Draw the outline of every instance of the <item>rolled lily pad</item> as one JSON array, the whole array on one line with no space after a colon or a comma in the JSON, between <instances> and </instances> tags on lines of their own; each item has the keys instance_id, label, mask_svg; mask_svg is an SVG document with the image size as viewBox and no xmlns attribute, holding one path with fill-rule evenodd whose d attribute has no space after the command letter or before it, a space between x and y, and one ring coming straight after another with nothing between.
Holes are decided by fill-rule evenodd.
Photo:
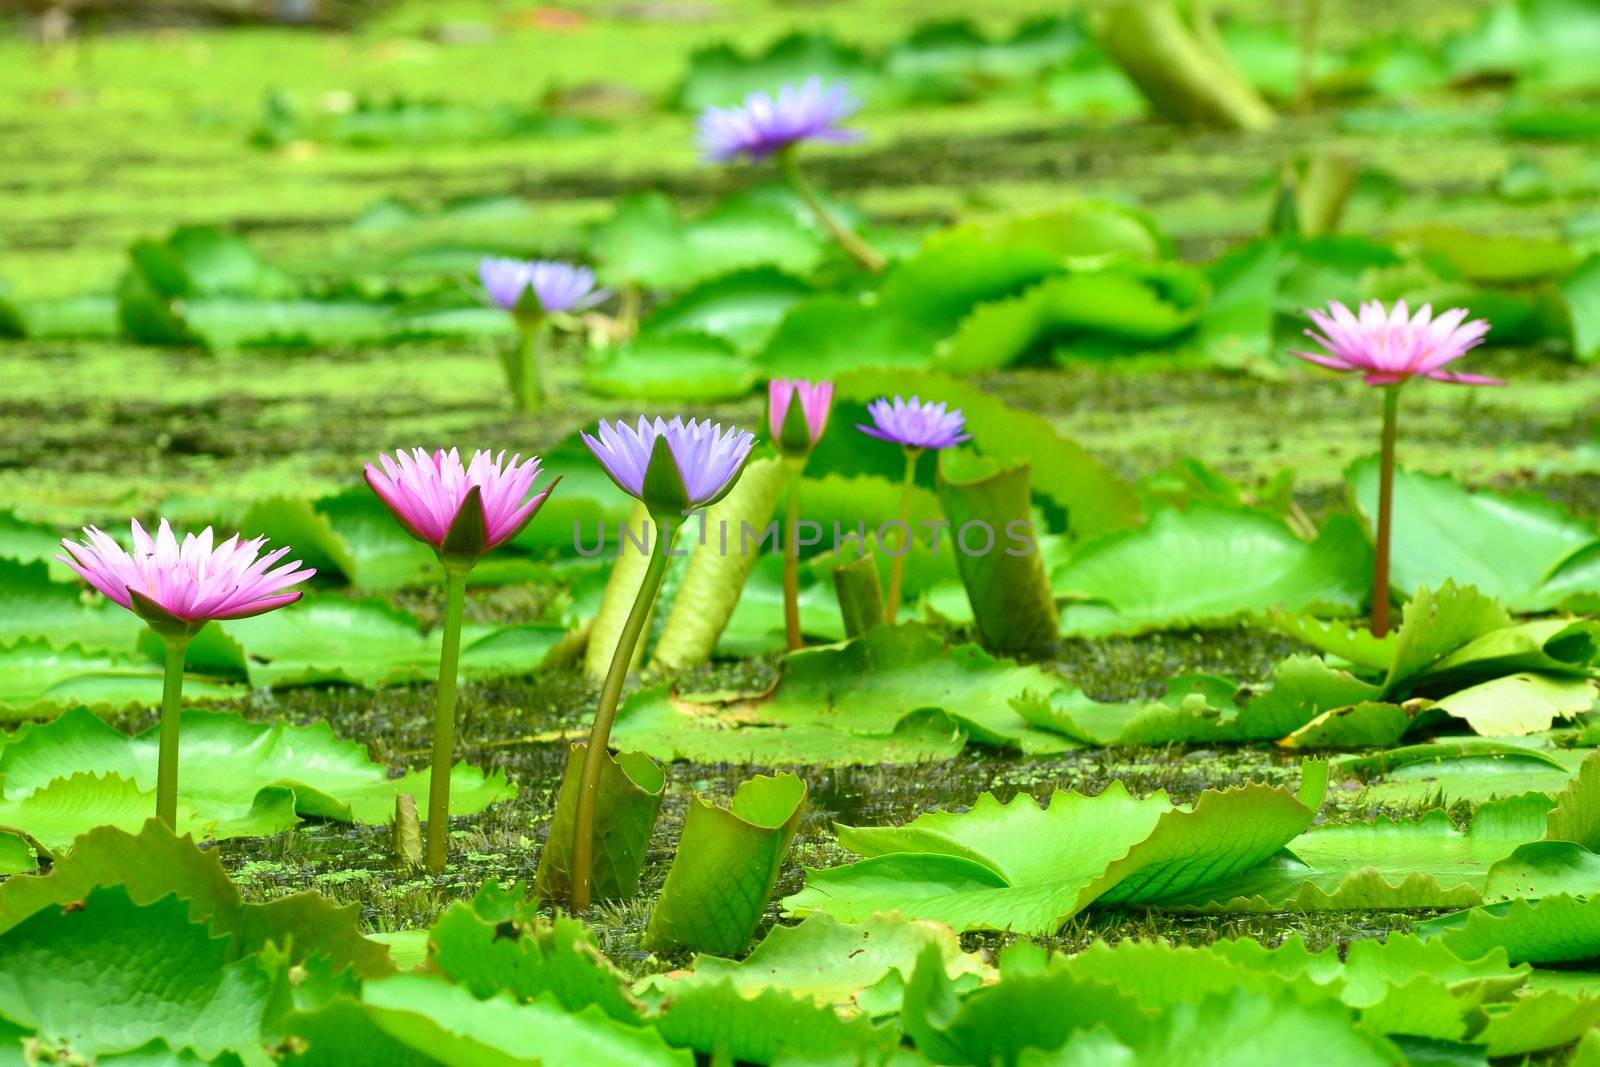
<instances>
[{"instance_id":1,"label":"rolled lily pad","mask_svg":"<svg viewBox=\"0 0 1600 1067\"><path fill-rule=\"evenodd\" d=\"M642 752L606 753L602 761L595 822L591 894L595 901L625 901L636 895L652 831L664 797L665 775L659 765ZM546 900L566 900L570 894L570 856L573 843L586 742L577 742L569 745L568 761L536 875L535 890Z\"/></svg>"},{"instance_id":2,"label":"rolled lily pad","mask_svg":"<svg viewBox=\"0 0 1600 1067\"><path fill-rule=\"evenodd\" d=\"M741 784L726 809L698 795L692 801L679 845L645 935L647 944L662 949L678 947L723 954L743 952L758 925L804 811L807 788L805 782L791 773L756 777Z\"/></svg>"},{"instance_id":3,"label":"rolled lily pad","mask_svg":"<svg viewBox=\"0 0 1600 1067\"><path fill-rule=\"evenodd\" d=\"M1033 528L1029 461L1005 465L971 458L971 453L946 451L939 453L939 489L941 502L957 543L956 562L970 602L982 645L992 652L1004 655L1039 653L1054 647L1059 641L1059 620L1054 598ZM1025 548L1013 543L1012 536L1019 530L1028 534ZM968 534L975 529L978 535L969 550Z\"/></svg>"},{"instance_id":4,"label":"rolled lily pad","mask_svg":"<svg viewBox=\"0 0 1600 1067\"><path fill-rule=\"evenodd\" d=\"M737 537L746 524L758 530L769 524L786 483L787 469L781 457L765 457L748 464L729 494L702 514L702 523L692 523L680 536L680 545L691 553L682 581L677 585L660 635L652 653L652 664L674 669L695 665L709 658L738 603L749 574L759 558L757 551L722 551L720 540L723 530Z\"/></svg>"}]
</instances>

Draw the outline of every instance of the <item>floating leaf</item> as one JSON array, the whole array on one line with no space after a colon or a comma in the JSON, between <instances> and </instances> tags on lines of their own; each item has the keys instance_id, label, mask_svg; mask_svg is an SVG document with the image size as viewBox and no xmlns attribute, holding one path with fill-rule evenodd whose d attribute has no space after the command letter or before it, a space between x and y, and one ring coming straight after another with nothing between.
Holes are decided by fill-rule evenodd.
<instances>
[{"instance_id":1,"label":"floating leaf","mask_svg":"<svg viewBox=\"0 0 1600 1067\"><path fill-rule=\"evenodd\" d=\"M685 333L715 337L728 343L741 353L750 353L764 346L788 310L813 290L809 284L772 267L754 267L703 282L658 308L649 317L645 332L651 337Z\"/></svg>"},{"instance_id":2,"label":"floating leaf","mask_svg":"<svg viewBox=\"0 0 1600 1067\"><path fill-rule=\"evenodd\" d=\"M229 961L229 941L190 919L185 902L170 896L142 906L134 903L123 887L92 889L76 908L44 909L8 928L0 938L0 1014L44 1045L94 1059L156 1045L176 1054L191 1053L203 1063L232 1052L256 1061L262 1057L262 1025L275 977L257 956Z\"/></svg>"},{"instance_id":3,"label":"floating leaf","mask_svg":"<svg viewBox=\"0 0 1600 1067\"><path fill-rule=\"evenodd\" d=\"M629 993L627 977L601 954L590 931L579 921L563 915L548 919L538 914L538 900L528 898L519 886L506 891L493 882L485 885L471 903L459 902L446 909L428 934L429 960L439 972L483 1000L506 991L522 1002L548 995L568 1011L577 1012L596 1003L608 1017L624 1022L637 1021L643 1006Z\"/></svg>"},{"instance_id":4,"label":"floating leaf","mask_svg":"<svg viewBox=\"0 0 1600 1067\"><path fill-rule=\"evenodd\" d=\"M49 715L81 704L103 711L160 707L163 688L163 668L145 659L100 652L90 653L75 645L59 649L42 639L20 639L14 644L0 646L0 719ZM195 701L227 701L241 698L246 692L240 687L192 677L185 682L184 696Z\"/></svg>"},{"instance_id":5,"label":"floating leaf","mask_svg":"<svg viewBox=\"0 0 1600 1067\"><path fill-rule=\"evenodd\" d=\"M1296 537L1281 519L1262 511L1197 504L1183 511L1160 509L1144 529L1112 534L1082 544L1067 562L1052 572L1052 585L1058 595L1076 599L1062 610L1062 629L1067 634L1135 633L1165 627L1211 623L1272 609L1353 614L1361 606L1371 556L1354 524L1335 517L1310 544Z\"/></svg>"},{"instance_id":6,"label":"floating leaf","mask_svg":"<svg viewBox=\"0 0 1600 1067\"><path fill-rule=\"evenodd\" d=\"M223 823L251 818L275 792L290 791L294 810L301 815L381 825L392 819L396 795L426 793L428 770L392 779L383 765L372 762L361 744L336 739L326 721L303 727L282 722L253 724L236 715L189 710L182 715L180 799L202 818ZM7 801L16 801L78 775L111 775L135 784L140 791L154 790L159 738L158 726L129 738L81 707L43 725L25 725L6 739L0 751L0 769ZM459 813L476 811L515 794L501 771L487 776L463 763L452 769L452 801ZM95 826L95 822L81 822L79 831Z\"/></svg>"},{"instance_id":7,"label":"floating leaf","mask_svg":"<svg viewBox=\"0 0 1600 1067\"><path fill-rule=\"evenodd\" d=\"M389 1036L437 1062L484 1063L546 1067L592 1067L596 1064L625 1063L649 1067L690 1067L694 1061L691 1053L671 1050L655 1030L621 1023L609 1017L597 1005L571 1013L549 995L521 1003L506 994L479 1000L466 988L433 978L405 975L365 985L361 1000L368 1017Z\"/></svg>"},{"instance_id":8,"label":"floating leaf","mask_svg":"<svg viewBox=\"0 0 1600 1067\"><path fill-rule=\"evenodd\" d=\"M187 904L190 921L209 925L212 937L230 936L232 959L259 952L270 942L286 947L291 964L317 954L338 970L349 966L365 978L394 972L386 949L359 934L359 910L355 905L341 907L312 892L298 893L263 904L243 902L213 850L200 851L188 837L179 838L153 818L136 834L105 826L88 832L43 875L13 877L0 884L0 932L8 931L39 912L61 909L83 899L95 888L119 887L135 905L146 906L173 895Z\"/></svg>"},{"instance_id":9,"label":"floating leaf","mask_svg":"<svg viewBox=\"0 0 1600 1067\"><path fill-rule=\"evenodd\" d=\"M807 871L807 887L783 902L791 914L826 913L850 922L876 911L899 909L906 917L942 920L959 929L1007 929L1020 933L1047 934L1094 902L1136 904L1177 896L1245 871L1275 853L1310 824L1315 809L1284 790L1263 786L1204 793L1192 809L1173 805L1162 792L1137 801L1116 781L1097 797L1057 791L1044 808L1025 793L1003 805L988 793L965 813L932 812L900 828L839 827L840 843L865 859L842 867ZM1314 775L1308 775L1307 801L1321 803Z\"/></svg>"},{"instance_id":10,"label":"floating leaf","mask_svg":"<svg viewBox=\"0 0 1600 1067\"><path fill-rule=\"evenodd\" d=\"M757 369L736 352L727 341L700 333L681 332L660 334L650 333L593 355L584 372L584 383L592 393L609 398L643 398L659 402L716 401L738 399L748 394L757 381Z\"/></svg>"},{"instance_id":11,"label":"floating leaf","mask_svg":"<svg viewBox=\"0 0 1600 1067\"><path fill-rule=\"evenodd\" d=\"M1209 288L1202 275L1176 266L1125 266L1046 279L1015 298L981 305L964 319L940 355L938 364L945 369L970 372L1007 366L1038 350L1061 352L1060 346L1084 345L1086 353L1094 343L1148 348L1172 338L1195 324L1209 296Z\"/></svg>"},{"instance_id":12,"label":"floating leaf","mask_svg":"<svg viewBox=\"0 0 1600 1067\"><path fill-rule=\"evenodd\" d=\"M834 1005L874 1015L898 1011L900 991L913 973L923 949L935 947L951 980L974 986L994 971L976 954L964 953L952 930L942 924L877 915L858 925L842 923L824 914L813 914L794 926L776 925L742 961L698 954L690 972L654 976L641 982L643 991L675 1002L685 988L725 982L747 997L772 988L793 996L810 998L819 1005Z\"/></svg>"},{"instance_id":13,"label":"floating leaf","mask_svg":"<svg viewBox=\"0 0 1600 1067\"><path fill-rule=\"evenodd\" d=\"M1528 495L1505 495L1484 491L1471 492L1449 477L1396 470L1394 490L1395 523L1392 538L1392 582L1397 589L1408 595L1425 586L1438 587L1448 580L1471 586L1512 608L1525 611L1549 611L1577 590L1568 587L1554 593L1547 585L1571 556L1600 541L1600 529L1568 514L1554 503ZM1378 478L1376 461L1368 459L1355 463L1346 474L1351 494L1365 516L1374 515Z\"/></svg>"}]
</instances>

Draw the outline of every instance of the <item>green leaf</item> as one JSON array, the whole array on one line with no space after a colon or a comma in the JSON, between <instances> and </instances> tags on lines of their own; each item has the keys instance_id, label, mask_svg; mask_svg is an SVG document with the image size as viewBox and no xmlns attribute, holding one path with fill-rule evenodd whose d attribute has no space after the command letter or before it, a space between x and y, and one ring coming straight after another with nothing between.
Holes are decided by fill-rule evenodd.
<instances>
[{"instance_id":1,"label":"green leaf","mask_svg":"<svg viewBox=\"0 0 1600 1067\"><path fill-rule=\"evenodd\" d=\"M58 859L46 875L13 877L0 884L0 933L11 930L35 914L65 908L85 898L94 888L118 887L136 906L150 905L174 894L188 904L190 921L209 925L213 934L232 936L231 960L258 952L270 941L290 949L289 962L298 963L316 954L338 969L350 967L367 978L394 972L387 950L359 934L357 906L340 907L312 892L299 893L264 904L242 903L237 889L223 870L214 850L201 851L188 837L179 838L153 818L148 820L137 835L104 826L81 836L70 853Z\"/></svg>"},{"instance_id":2,"label":"green leaf","mask_svg":"<svg viewBox=\"0 0 1600 1067\"><path fill-rule=\"evenodd\" d=\"M865 1015L844 1017L833 1007L779 988L762 988L750 993L738 988L730 981L696 983L674 994L651 1022L669 1044L694 1050L718 1062L759 1063L885 1063L900 1041L899 1028L892 1024L877 1026Z\"/></svg>"},{"instance_id":3,"label":"green leaf","mask_svg":"<svg viewBox=\"0 0 1600 1067\"><path fill-rule=\"evenodd\" d=\"M401 976L365 985L361 999L368 1016L387 1034L418 1052L444 1063L540 1067L593 1067L597 1064L626 1063L649 1067L694 1064L690 1053L670 1050L655 1030L615 1022L596 1005L573 1013L548 996L521 1004L505 994L480 1001L467 989L434 978Z\"/></svg>"},{"instance_id":4,"label":"green leaf","mask_svg":"<svg viewBox=\"0 0 1600 1067\"><path fill-rule=\"evenodd\" d=\"M1374 803L1390 805L1444 805L1463 800L1475 803L1530 792L1559 793L1568 783L1584 753L1548 752L1474 738L1465 738L1449 742L1408 746L1372 759L1344 762L1348 769L1387 769L1382 779L1368 786L1365 796Z\"/></svg>"},{"instance_id":5,"label":"green leaf","mask_svg":"<svg viewBox=\"0 0 1600 1067\"><path fill-rule=\"evenodd\" d=\"M1600 957L1600 900L1560 894L1537 900L1515 899L1425 920L1415 927L1418 936L1437 939L1458 957L1470 959L1502 948L1513 962L1552 964L1580 962Z\"/></svg>"},{"instance_id":6,"label":"green leaf","mask_svg":"<svg viewBox=\"0 0 1600 1067\"><path fill-rule=\"evenodd\" d=\"M1466 832L1457 829L1442 810L1432 810L1415 820L1395 821L1383 815L1373 822L1318 827L1287 843L1285 851L1270 862L1208 886L1187 897L1166 903L1226 911L1253 911L1295 909L1362 909L1440 907L1479 902L1492 867L1522 844L1542 837L1550 799L1536 794L1480 806Z\"/></svg>"},{"instance_id":7,"label":"green leaf","mask_svg":"<svg viewBox=\"0 0 1600 1067\"><path fill-rule=\"evenodd\" d=\"M967 451L946 451L938 455L938 481L940 500L954 536L961 537L969 525L987 534L989 550L979 555L960 550L955 557L983 646L999 654L1022 654L1046 651L1058 643L1059 619L1049 581L1033 535L1030 483L1031 462L1004 465L972 457ZM1016 527L1029 531L1033 549L1025 552L1000 539Z\"/></svg>"},{"instance_id":8,"label":"green leaf","mask_svg":"<svg viewBox=\"0 0 1600 1067\"><path fill-rule=\"evenodd\" d=\"M788 310L813 290L809 284L772 266L761 266L735 272L703 282L656 309L649 317L644 329L647 337L685 333L710 336L725 341L743 355L758 351L765 345Z\"/></svg>"},{"instance_id":9,"label":"green leaf","mask_svg":"<svg viewBox=\"0 0 1600 1067\"><path fill-rule=\"evenodd\" d=\"M1407 596L1424 586L1439 587L1447 580L1470 586L1518 611L1545 611L1556 607L1573 589L1555 593L1546 585L1565 560L1600 540L1600 528L1572 516L1550 501L1530 495L1505 495L1486 491L1471 492L1449 477L1395 471L1392 547L1392 583ZM1352 465L1346 476L1352 498L1365 518L1375 514L1378 477L1376 461L1367 458Z\"/></svg>"},{"instance_id":10,"label":"green leaf","mask_svg":"<svg viewBox=\"0 0 1600 1067\"><path fill-rule=\"evenodd\" d=\"M1177 265L1128 266L1071 274L1043 281L1014 298L980 305L964 319L939 356L939 367L961 372L995 369L1021 360L1031 352L1095 352L1095 346L1146 348L1168 341L1195 324L1209 299L1209 285L1201 274Z\"/></svg>"},{"instance_id":11,"label":"green leaf","mask_svg":"<svg viewBox=\"0 0 1600 1067\"><path fill-rule=\"evenodd\" d=\"M646 943L657 948L687 947L699 951L729 954L743 951L760 921L804 812L807 789L805 782L790 772L774 776L756 776L739 785L726 809L698 795L692 801L678 848L645 934Z\"/></svg>"},{"instance_id":12,"label":"green leaf","mask_svg":"<svg viewBox=\"0 0 1600 1067\"><path fill-rule=\"evenodd\" d=\"M904 983L912 977L920 954L931 946L938 954L951 981L973 986L992 976L993 969L978 953L964 953L953 931L941 924L877 914L858 924L842 923L824 914L814 914L794 926L775 925L764 939L741 961L703 954L697 956L691 971L652 976L641 982L642 991L672 1004L690 987L726 983L747 999L768 989L857 1012L878 1015L899 1011Z\"/></svg>"},{"instance_id":13,"label":"green leaf","mask_svg":"<svg viewBox=\"0 0 1600 1067\"><path fill-rule=\"evenodd\" d=\"M748 394L757 381L757 370L725 340L705 334L688 332L649 333L611 348L593 353L583 375L586 387L599 396L611 398L643 398L658 402L685 401L720 401L738 399Z\"/></svg>"},{"instance_id":14,"label":"green leaf","mask_svg":"<svg viewBox=\"0 0 1600 1067\"><path fill-rule=\"evenodd\" d=\"M935 948L925 948L905 993L904 1026L921 1054L937 1063L978 1065L1028 1062L1026 1049L1057 1049L1075 1032L1109 1033L1122 1040L1132 1040L1155 1022L1155 1014L1140 1007L1135 998L1107 983L1043 965L1043 952L1031 944L1014 944L1000 957L1001 980L960 1000Z\"/></svg>"},{"instance_id":15,"label":"green leaf","mask_svg":"<svg viewBox=\"0 0 1600 1067\"><path fill-rule=\"evenodd\" d=\"M643 752L625 751L613 756L608 750L602 758L593 834L592 899L600 901L627 901L636 895L651 834L662 803L666 779L663 770ZM536 889L544 899L566 900L570 894L570 852L573 847L586 741L569 745L567 764L536 876ZM613 744L622 741L614 731Z\"/></svg>"},{"instance_id":16,"label":"green leaf","mask_svg":"<svg viewBox=\"0 0 1600 1067\"><path fill-rule=\"evenodd\" d=\"M59 647L74 643L86 651L131 652L145 625L133 614L96 593L91 598L79 583L69 584L50 581L46 565L40 561L22 563L0 557L0 642L22 637L43 637Z\"/></svg>"},{"instance_id":17,"label":"green leaf","mask_svg":"<svg viewBox=\"0 0 1600 1067\"><path fill-rule=\"evenodd\" d=\"M392 820L395 798L399 793L425 794L429 772L425 770L390 779L387 768L370 760L364 744L336 739L326 721L303 727L284 722L252 723L235 714L188 711L182 713L180 800L194 808L197 817L222 823L248 818L263 801L262 791L290 790L294 808L301 815L380 825ZM13 801L73 775L115 775L136 783L139 790L154 790L159 742L158 726L129 738L81 707L43 725L26 725L6 739L0 755L6 799ZM451 769L452 802L458 813L474 812L515 794L501 771L487 776L463 763Z\"/></svg>"},{"instance_id":18,"label":"green leaf","mask_svg":"<svg viewBox=\"0 0 1600 1067\"><path fill-rule=\"evenodd\" d=\"M917 253L891 265L879 290L878 306L883 314L917 324L934 337L948 335L977 304L1009 297L1065 270L1058 253L1046 248L994 240L969 225L932 234Z\"/></svg>"},{"instance_id":19,"label":"green leaf","mask_svg":"<svg viewBox=\"0 0 1600 1067\"><path fill-rule=\"evenodd\" d=\"M1591 751L1584 758L1575 776L1555 798L1556 803L1547 816L1547 838L1551 840L1576 842L1593 852L1600 848L1600 752Z\"/></svg>"},{"instance_id":20,"label":"green leaf","mask_svg":"<svg viewBox=\"0 0 1600 1067\"><path fill-rule=\"evenodd\" d=\"M1437 699L1435 706L1464 721L1481 735L1500 737L1522 736L1548 730L1557 719L1572 718L1591 709L1600 695L1600 685L1593 681L1532 673L1518 673L1484 682Z\"/></svg>"},{"instance_id":21,"label":"green leaf","mask_svg":"<svg viewBox=\"0 0 1600 1067\"><path fill-rule=\"evenodd\" d=\"M1067 634L1136 633L1165 627L1203 625L1271 609L1354 613L1362 602L1372 558L1353 523L1335 517L1309 545L1295 536L1281 519L1262 511L1197 504L1184 511L1159 509L1144 529L1110 534L1084 543L1051 576L1056 595L1073 599L1062 612L1062 629Z\"/></svg>"},{"instance_id":22,"label":"green leaf","mask_svg":"<svg viewBox=\"0 0 1600 1067\"><path fill-rule=\"evenodd\" d=\"M76 645L56 649L47 640L22 638L10 645L0 643L0 719L48 715L82 704L104 712L159 707L163 694L163 668L144 659L102 652L88 652ZM185 681L184 696L193 701L224 701L240 699L247 694L241 687L191 677Z\"/></svg>"},{"instance_id":23,"label":"green leaf","mask_svg":"<svg viewBox=\"0 0 1600 1067\"><path fill-rule=\"evenodd\" d=\"M440 973L484 1000L506 991L521 1002L548 995L568 1011L578 1012L596 1003L607 1016L622 1022L637 1022L643 1006L630 994L628 978L602 955L588 929L578 920L558 915L550 920L538 914L538 900L526 898L521 887L504 890L494 883L486 884L472 903L457 902L443 912L428 935L430 962Z\"/></svg>"},{"instance_id":24,"label":"green leaf","mask_svg":"<svg viewBox=\"0 0 1600 1067\"><path fill-rule=\"evenodd\" d=\"M442 636L438 629L424 635L416 618L379 600L351 600L340 596L305 596L291 612L277 612L218 624L222 632L246 651L248 678L255 687L284 687L334 682L374 688L403 682L437 679ZM543 654L560 636L543 627L509 627L490 629L466 627L460 669L465 677L532 673Z\"/></svg>"},{"instance_id":25,"label":"green leaf","mask_svg":"<svg viewBox=\"0 0 1600 1067\"><path fill-rule=\"evenodd\" d=\"M746 707L710 705L676 698L667 684L637 691L625 701L612 735L614 743L647 752L662 760L685 760L702 763L754 763L762 765L828 767L925 762L949 759L963 750L969 738L961 724L937 708L909 712L885 734L861 734L817 720L772 721Z\"/></svg>"},{"instance_id":26,"label":"green leaf","mask_svg":"<svg viewBox=\"0 0 1600 1067\"><path fill-rule=\"evenodd\" d=\"M723 44L698 49L689 56L687 75L674 94L674 102L685 111L698 111L709 106L739 105L751 92L774 93L785 83L799 84L814 76L829 82L845 81L856 95L870 94L879 76L863 52L826 34L794 32L771 43L764 51L746 56Z\"/></svg>"},{"instance_id":27,"label":"green leaf","mask_svg":"<svg viewBox=\"0 0 1600 1067\"><path fill-rule=\"evenodd\" d=\"M1458 585L1448 578L1439 588L1421 587L1405 607L1395 639L1393 654L1383 685L1386 694L1403 691L1425 677L1433 667L1472 642L1509 625L1510 619L1503 607L1474 587Z\"/></svg>"},{"instance_id":28,"label":"green leaf","mask_svg":"<svg viewBox=\"0 0 1600 1067\"><path fill-rule=\"evenodd\" d=\"M824 257L824 239L782 206L749 194L727 198L694 219L682 219L668 199L660 194L644 194L620 200L615 215L597 231L591 247L609 282L677 290L748 267L771 265L798 277L808 276Z\"/></svg>"},{"instance_id":29,"label":"green leaf","mask_svg":"<svg viewBox=\"0 0 1600 1067\"><path fill-rule=\"evenodd\" d=\"M925 368L932 360L935 337L917 323L847 297L828 294L810 297L792 306L755 360L765 377L795 376L819 380L834 378L861 367Z\"/></svg>"},{"instance_id":30,"label":"green leaf","mask_svg":"<svg viewBox=\"0 0 1600 1067\"><path fill-rule=\"evenodd\" d=\"M1004 805L987 793L966 813L932 812L901 828L839 827L840 843L865 859L839 868L807 871L807 887L783 902L791 914L826 913L851 922L876 911L899 909L906 917L942 920L959 929L1008 929L1019 933L1048 934L1092 903L1143 904L1187 893L1249 868L1276 852L1309 825L1315 811L1287 791L1262 785L1203 793L1193 809L1173 805L1162 792L1137 801L1116 781L1097 797L1057 791L1045 808L1025 793Z\"/></svg>"},{"instance_id":31,"label":"green leaf","mask_svg":"<svg viewBox=\"0 0 1600 1067\"><path fill-rule=\"evenodd\" d=\"M93 889L77 908L41 910L0 935L0 1013L45 1044L87 1058L132 1051L157 1041L175 1053L192 1052L205 1062L232 1051L252 1063L265 1063L262 1023L274 979L257 957L228 961L228 940L191 921L185 903L172 895L143 906L135 903L124 888Z\"/></svg>"},{"instance_id":32,"label":"green leaf","mask_svg":"<svg viewBox=\"0 0 1600 1067\"><path fill-rule=\"evenodd\" d=\"M1600 253L1589 257L1560 283L1560 294L1565 303L1571 331L1571 340L1574 357L1581 363L1590 364L1600 361Z\"/></svg>"},{"instance_id":33,"label":"green leaf","mask_svg":"<svg viewBox=\"0 0 1600 1067\"><path fill-rule=\"evenodd\" d=\"M1170 679L1165 697L1154 702L1104 703L1092 700L1076 687L1062 687L1047 693L1030 693L1012 703L1017 712L1033 724L1088 744L1153 745L1277 740L1290 736L1324 712L1376 698L1379 688L1312 657L1290 656L1276 667L1270 688L1243 687L1228 679L1207 675L1182 675Z\"/></svg>"}]
</instances>

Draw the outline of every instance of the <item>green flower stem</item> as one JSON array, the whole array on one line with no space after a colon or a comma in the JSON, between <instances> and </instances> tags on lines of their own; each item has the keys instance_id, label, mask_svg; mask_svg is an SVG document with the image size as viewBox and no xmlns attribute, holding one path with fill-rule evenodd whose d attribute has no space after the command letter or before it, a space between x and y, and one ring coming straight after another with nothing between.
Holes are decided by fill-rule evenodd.
<instances>
[{"instance_id":1,"label":"green flower stem","mask_svg":"<svg viewBox=\"0 0 1600 1067\"><path fill-rule=\"evenodd\" d=\"M1389 630L1390 586L1390 571L1393 489L1400 384L1384 385L1384 408L1380 463L1380 480L1373 584L1371 598L1371 633L1382 638Z\"/></svg>"},{"instance_id":2,"label":"green flower stem","mask_svg":"<svg viewBox=\"0 0 1600 1067\"><path fill-rule=\"evenodd\" d=\"M802 463L790 462L786 524L784 534L783 579L785 623L788 649L794 651L804 647L798 604L798 579L799 563L797 534L800 517L800 487Z\"/></svg>"},{"instance_id":3,"label":"green flower stem","mask_svg":"<svg viewBox=\"0 0 1600 1067\"><path fill-rule=\"evenodd\" d=\"M913 540L910 529L910 520L917 463L923 449L908 447L904 449L906 460L898 520L905 531L905 541L901 552L892 557L890 576L885 611L885 622L891 626L896 622L901 601L903 581L906 558L910 552Z\"/></svg>"},{"instance_id":4,"label":"green flower stem","mask_svg":"<svg viewBox=\"0 0 1600 1067\"><path fill-rule=\"evenodd\" d=\"M449 794L454 742L459 654L464 611L467 568L446 567L446 603L433 735L427 829L427 865L435 873L443 871L447 860L449 831Z\"/></svg>"},{"instance_id":5,"label":"green flower stem","mask_svg":"<svg viewBox=\"0 0 1600 1067\"><path fill-rule=\"evenodd\" d=\"M810 208L838 245L864 268L873 273L882 273L886 264L885 257L829 211L801 172L793 147L782 149L777 155L777 161L785 179Z\"/></svg>"},{"instance_id":6,"label":"green flower stem","mask_svg":"<svg viewBox=\"0 0 1600 1067\"><path fill-rule=\"evenodd\" d=\"M550 395L546 379L546 351L548 344L549 327L547 318L542 317L521 327L518 356L520 364L518 407L524 411L537 411L543 407Z\"/></svg>"},{"instance_id":7,"label":"green flower stem","mask_svg":"<svg viewBox=\"0 0 1600 1067\"><path fill-rule=\"evenodd\" d=\"M585 911L590 904L593 863L593 841L602 764L619 705L622 689L635 651L664 578L677 528L667 521L658 519L656 535L647 567L633 606L621 632L601 693L593 725L585 753L576 812L570 874L570 907L575 912Z\"/></svg>"},{"instance_id":8,"label":"green flower stem","mask_svg":"<svg viewBox=\"0 0 1600 1067\"><path fill-rule=\"evenodd\" d=\"M189 636L165 636L166 651L158 760L157 795L157 818L171 830L176 825L183 675Z\"/></svg>"}]
</instances>

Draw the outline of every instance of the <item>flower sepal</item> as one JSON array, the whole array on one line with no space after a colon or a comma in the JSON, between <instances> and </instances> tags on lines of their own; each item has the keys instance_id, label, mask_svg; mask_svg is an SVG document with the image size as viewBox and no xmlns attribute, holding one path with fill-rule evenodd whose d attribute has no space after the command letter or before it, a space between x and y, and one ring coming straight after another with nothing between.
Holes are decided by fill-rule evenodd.
<instances>
[{"instance_id":1,"label":"flower sepal","mask_svg":"<svg viewBox=\"0 0 1600 1067\"><path fill-rule=\"evenodd\" d=\"M780 427L770 427L779 449L787 459L807 459L816 444L801 401L796 397L791 398Z\"/></svg>"},{"instance_id":2,"label":"flower sepal","mask_svg":"<svg viewBox=\"0 0 1600 1067\"><path fill-rule=\"evenodd\" d=\"M691 509L692 501L685 481L665 435L655 439L645 472L640 497L653 517L659 519L679 519Z\"/></svg>"},{"instance_id":3,"label":"flower sepal","mask_svg":"<svg viewBox=\"0 0 1600 1067\"><path fill-rule=\"evenodd\" d=\"M519 329L525 332L530 332L540 326L547 318L549 314L540 299L533 285L529 284L523 289L515 305L511 310Z\"/></svg>"},{"instance_id":4,"label":"flower sepal","mask_svg":"<svg viewBox=\"0 0 1600 1067\"><path fill-rule=\"evenodd\" d=\"M159 636L166 640L181 640L186 642L194 637L210 620L205 618L195 619L186 619L170 612L152 599L128 586L131 610Z\"/></svg>"},{"instance_id":5,"label":"flower sepal","mask_svg":"<svg viewBox=\"0 0 1600 1067\"><path fill-rule=\"evenodd\" d=\"M489 541L482 503L481 486L473 485L466 493L441 542L436 551L441 563L448 569L470 569L488 551Z\"/></svg>"}]
</instances>

